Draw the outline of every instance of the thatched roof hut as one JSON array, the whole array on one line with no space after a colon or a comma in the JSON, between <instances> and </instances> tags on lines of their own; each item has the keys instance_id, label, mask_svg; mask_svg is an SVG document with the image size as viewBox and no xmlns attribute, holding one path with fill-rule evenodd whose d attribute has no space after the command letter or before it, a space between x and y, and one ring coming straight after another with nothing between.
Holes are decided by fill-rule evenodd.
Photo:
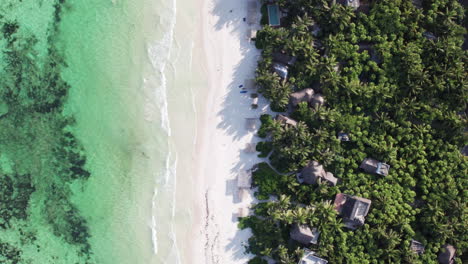
<instances>
[{"instance_id":1,"label":"thatched roof hut","mask_svg":"<svg viewBox=\"0 0 468 264\"><path fill-rule=\"evenodd\" d=\"M250 170L241 170L239 173L237 180L237 184L238 188L251 188L252 176L252 174Z\"/></svg>"},{"instance_id":2,"label":"thatched roof hut","mask_svg":"<svg viewBox=\"0 0 468 264\"><path fill-rule=\"evenodd\" d=\"M284 125L289 126L296 127L298 122L293 119L290 118L286 116L279 114L278 114L275 119L277 121Z\"/></svg>"},{"instance_id":3,"label":"thatched roof hut","mask_svg":"<svg viewBox=\"0 0 468 264\"><path fill-rule=\"evenodd\" d=\"M253 0L249 0L251 1L248 1L247 14L247 23L250 25L256 24L258 19L257 16L257 1Z\"/></svg>"},{"instance_id":4,"label":"thatched roof hut","mask_svg":"<svg viewBox=\"0 0 468 264\"><path fill-rule=\"evenodd\" d=\"M376 160L371 158L365 158L359 167L360 168L364 170L365 172L378 174L383 176L387 176L389 172L390 167L391 166L387 164Z\"/></svg>"},{"instance_id":5,"label":"thatched roof hut","mask_svg":"<svg viewBox=\"0 0 468 264\"><path fill-rule=\"evenodd\" d=\"M324 105L325 101L324 95L316 93L318 94L314 94L311 100L310 101L311 105L315 107Z\"/></svg>"},{"instance_id":6,"label":"thatched roof hut","mask_svg":"<svg viewBox=\"0 0 468 264\"><path fill-rule=\"evenodd\" d=\"M365 216L367 215L370 208L371 202L370 200L365 198L340 193L336 195L334 203L335 210L342 216L344 220L345 226L351 229L355 229L359 226L363 225L365 221Z\"/></svg>"},{"instance_id":7,"label":"thatched roof hut","mask_svg":"<svg viewBox=\"0 0 468 264\"><path fill-rule=\"evenodd\" d=\"M290 232L290 234L291 238L301 243L306 245L312 243L312 244L316 244L318 240L320 233L316 228L310 229L307 225L295 224L294 224Z\"/></svg>"},{"instance_id":8,"label":"thatched roof hut","mask_svg":"<svg viewBox=\"0 0 468 264\"><path fill-rule=\"evenodd\" d=\"M307 88L300 91L296 92L290 94L290 105L294 107L296 107L299 103L304 102L310 102L312 99L314 94L314 90L311 88Z\"/></svg>"},{"instance_id":9,"label":"thatched roof hut","mask_svg":"<svg viewBox=\"0 0 468 264\"><path fill-rule=\"evenodd\" d=\"M423 254L425 249L424 245L420 242L413 239L412 238L410 246L410 250L414 252L415 253L419 254Z\"/></svg>"},{"instance_id":10,"label":"thatched roof hut","mask_svg":"<svg viewBox=\"0 0 468 264\"><path fill-rule=\"evenodd\" d=\"M438 256L438 259L439 263L444 264L453 264L454 262L455 254L456 250L452 245L448 244L447 244L443 246L441 251Z\"/></svg>"},{"instance_id":11,"label":"thatched roof hut","mask_svg":"<svg viewBox=\"0 0 468 264\"><path fill-rule=\"evenodd\" d=\"M324 181L330 185L334 187L337 183L337 178L333 176L333 174L325 171L322 165L321 165L316 161L310 161L307 166L302 169L301 174L302 177L306 183L311 184L317 184L319 180Z\"/></svg>"}]
</instances>

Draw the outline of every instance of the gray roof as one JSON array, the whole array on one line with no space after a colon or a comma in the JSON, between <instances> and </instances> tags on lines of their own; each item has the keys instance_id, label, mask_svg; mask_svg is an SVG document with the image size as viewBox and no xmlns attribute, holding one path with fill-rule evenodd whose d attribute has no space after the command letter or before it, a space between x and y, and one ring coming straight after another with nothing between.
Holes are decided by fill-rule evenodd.
<instances>
[{"instance_id":1,"label":"gray roof","mask_svg":"<svg viewBox=\"0 0 468 264\"><path fill-rule=\"evenodd\" d=\"M312 88L307 88L300 91L290 94L290 104L294 107L296 107L299 103L304 102L308 102L313 99L314 91Z\"/></svg>"},{"instance_id":2,"label":"gray roof","mask_svg":"<svg viewBox=\"0 0 468 264\"><path fill-rule=\"evenodd\" d=\"M327 260L320 258L314 255L315 253L307 249L305 249L304 252L305 252L303 257L299 260L298 264L327 264L328 262Z\"/></svg>"},{"instance_id":3,"label":"gray roof","mask_svg":"<svg viewBox=\"0 0 468 264\"><path fill-rule=\"evenodd\" d=\"M294 56L290 56L286 54L278 52L274 52L272 55L273 57L273 61L277 62L291 66L296 62L297 58Z\"/></svg>"},{"instance_id":4,"label":"gray roof","mask_svg":"<svg viewBox=\"0 0 468 264\"><path fill-rule=\"evenodd\" d=\"M283 115L279 114L276 117L276 121L277 121L284 125L289 125L291 126L296 127L298 122L295 120Z\"/></svg>"},{"instance_id":5,"label":"gray roof","mask_svg":"<svg viewBox=\"0 0 468 264\"><path fill-rule=\"evenodd\" d=\"M425 249L424 245L420 242L413 239L411 241L410 249L414 252L418 254L423 254Z\"/></svg>"},{"instance_id":6,"label":"gray roof","mask_svg":"<svg viewBox=\"0 0 468 264\"><path fill-rule=\"evenodd\" d=\"M371 205L371 200L364 198L340 193L336 195L334 203L335 209L344 218L345 222L345 226L349 228L354 229L361 225L363 225L365 221L365 217L368 213Z\"/></svg>"},{"instance_id":7,"label":"gray roof","mask_svg":"<svg viewBox=\"0 0 468 264\"><path fill-rule=\"evenodd\" d=\"M365 158L359 167L360 168L369 173L373 173L378 174L383 176L387 176L389 172L390 167L391 166L387 164L376 160L372 158Z\"/></svg>"},{"instance_id":8,"label":"gray roof","mask_svg":"<svg viewBox=\"0 0 468 264\"><path fill-rule=\"evenodd\" d=\"M301 174L305 182L309 184L315 184L317 183L319 179L326 182L330 185L335 186L337 183L337 178L333 176L333 174L325 171L322 165L321 165L316 161L310 161L307 166L302 169Z\"/></svg>"},{"instance_id":9,"label":"gray roof","mask_svg":"<svg viewBox=\"0 0 468 264\"><path fill-rule=\"evenodd\" d=\"M358 0L338 0L337 2L344 5L349 6L356 9L359 8L360 4L360 1Z\"/></svg>"},{"instance_id":10,"label":"gray roof","mask_svg":"<svg viewBox=\"0 0 468 264\"><path fill-rule=\"evenodd\" d=\"M448 244L447 244L443 246L441 251L438 256L438 259L439 263L444 264L453 264L456 250L452 245Z\"/></svg>"},{"instance_id":11,"label":"gray roof","mask_svg":"<svg viewBox=\"0 0 468 264\"><path fill-rule=\"evenodd\" d=\"M279 63L274 63L273 65L273 69L281 78L286 79L288 74L288 69L286 65Z\"/></svg>"},{"instance_id":12,"label":"gray roof","mask_svg":"<svg viewBox=\"0 0 468 264\"><path fill-rule=\"evenodd\" d=\"M315 244L317 243L320 232L315 228L312 229L306 225L302 225L298 223L294 224L290 232L290 234L291 238L301 243L306 245L311 243Z\"/></svg>"},{"instance_id":13,"label":"gray roof","mask_svg":"<svg viewBox=\"0 0 468 264\"><path fill-rule=\"evenodd\" d=\"M316 95L315 93L310 101L310 103L314 106L321 106L325 103L325 99L323 95L317 93Z\"/></svg>"},{"instance_id":14,"label":"gray roof","mask_svg":"<svg viewBox=\"0 0 468 264\"><path fill-rule=\"evenodd\" d=\"M467 156L468 156L468 145L467 145L463 147L461 151L462 155Z\"/></svg>"}]
</instances>

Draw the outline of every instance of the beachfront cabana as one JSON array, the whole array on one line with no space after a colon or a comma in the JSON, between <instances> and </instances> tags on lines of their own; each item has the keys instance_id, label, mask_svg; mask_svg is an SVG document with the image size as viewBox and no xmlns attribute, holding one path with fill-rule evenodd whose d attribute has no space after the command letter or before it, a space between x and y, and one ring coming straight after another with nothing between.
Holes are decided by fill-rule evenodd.
<instances>
[{"instance_id":1,"label":"beachfront cabana","mask_svg":"<svg viewBox=\"0 0 468 264\"><path fill-rule=\"evenodd\" d=\"M252 174L250 170L241 170L239 173L237 180L237 185L239 189L247 189L251 188Z\"/></svg>"},{"instance_id":2,"label":"beachfront cabana","mask_svg":"<svg viewBox=\"0 0 468 264\"><path fill-rule=\"evenodd\" d=\"M387 176L389 172L390 167L391 166L387 164L376 160L371 158L365 158L359 167L360 168L364 170L365 172L372 173L384 176Z\"/></svg>"},{"instance_id":3,"label":"beachfront cabana","mask_svg":"<svg viewBox=\"0 0 468 264\"><path fill-rule=\"evenodd\" d=\"M268 17L269 26L276 27L280 26L280 13L279 6L276 4L269 4L271 5L267 5Z\"/></svg>"},{"instance_id":4,"label":"beachfront cabana","mask_svg":"<svg viewBox=\"0 0 468 264\"><path fill-rule=\"evenodd\" d=\"M275 119L278 122L285 126L289 126L296 127L298 122L295 120L283 115L279 114L278 114Z\"/></svg>"},{"instance_id":5,"label":"beachfront cabana","mask_svg":"<svg viewBox=\"0 0 468 264\"><path fill-rule=\"evenodd\" d=\"M413 239L412 238L410 246L410 250L414 252L415 253L419 254L423 254L425 249L424 245L420 242Z\"/></svg>"},{"instance_id":6,"label":"beachfront cabana","mask_svg":"<svg viewBox=\"0 0 468 264\"><path fill-rule=\"evenodd\" d=\"M257 1L253 0L249 0L251 1L248 1L247 10L247 23L250 25L256 24L258 19L257 18Z\"/></svg>"},{"instance_id":7,"label":"beachfront cabana","mask_svg":"<svg viewBox=\"0 0 468 264\"><path fill-rule=\"evenodd\" d=\"M336 186L338 180L332 173L328 172L325 171L322 165L321 165L316 161L310 161L307 166L303 168L301 172L301 176L306 184L317 184L319 180L323 181L332 186Z\"/></svg>"},{"instance_id":8,"label":"beachfront cabana","mask_svg":"<svg viewBox=\"0 0 468 264\"><path fill-rule=\"evenodd\" d=\"M290 94L290 98L289 102L292 107L296 107L299 103L303 102L307 102L307 103L312 99L314 94L314 90L311 88L307 88L300 91L296 92Z\"/></svg>"},{"instance_id":9,"label":"beachfront cabana","mask_svg":"<svg viewBox=\"0 0 468 264\"><path fill-rule=\"evenodd\" d=\"M256 143L247 143L245 148L244 151L244 152L249 153L255 153L256 151Z\"/></svg>"},{"instance_id":10,"label":"beachfront cabana","mask_svg":"<svg viewBox=\"0 0 468 264\"><path fill-rule=\"evenodd\" d=\"M294 224L290 232L290 235L292 239L301 243L305 245L312 244L317 244L320 233L316 228L311 229L311 228L306 225L302 225L298 223Z\"/></svg>"},{"instance_id":11,"label":"beachfront cabana","mask_svg":"<svg viewBox=\"0 0 468 264\"><path fill-rule=\"evenodd\" d=\"M346 227L354 230L358 227L364 225L366 215L368 214L371 204L371 200L364 198L340 193L336 195L334 202L334 207L338 214L342 216L344 220L344 223Z\"/></svg>"},{"instance_id":12,"label":"beachfront cabana","mask_svg":"<svg viewBox=\"0 0 468 264\"><path fill-rule=\"evenodd\" d=\"M454 262L455 254L456 250L452 245L448 244L447 244L443 246L441 251L438 256L438 259L439 263L444 264L453 264Z\"/></svg>"},{"instance_id":13,"label":"beachfront cabana","mask_svg":"<svg viewBox=\"0 0 468 264\"><path fill-rule=\"evenodd\" d=\"M247 130L252 131L256 129L257 128L258 118L245 118L245 126Z\"/></svg>"},{"instance_id":14,"label":"beachfront cabana","mask_svg":"<svg viewBox=\"0 0 468 264\"><path fill-rule=\"evenodd\" d=\"M327 260L320 258L314 255L315 253L309 250L310 249L305 249L304 252L304 256L299 260L298 264L327 264L328 262Z\"/></svg>"},{"instance_id":15,"label":"beachfront cabana","mask_svg":"<svg viewBox=\"0 0 468 264\"><path fill-rule=\"evenodd\" d=\"M257 31L258 30L254 29L250 28L247 33L247 36L249 40L254 40L256 39Z\"/></svg>"}]
</instances>

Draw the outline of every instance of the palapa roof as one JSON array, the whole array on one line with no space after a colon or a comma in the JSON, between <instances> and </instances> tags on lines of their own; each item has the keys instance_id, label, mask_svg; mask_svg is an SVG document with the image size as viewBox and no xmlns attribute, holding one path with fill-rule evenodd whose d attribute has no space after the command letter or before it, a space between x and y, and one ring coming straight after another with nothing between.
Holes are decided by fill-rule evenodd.
<instances>
[{"instance_id":1,"label":"palapa roof","mask_svg":"<svg viewBox=\"0 0 468 264\"><path fill-rule=\"evenodd\" d=\"M293 119L290 118L286 116L279 114L278 114L275 119L279 122L284 125L288 125L294 127L296 127L298 122Z\"/></svg>"},{"instance_id":2,"label":"palapa roof","mask_svg":"<svg viewBox=\"0 0 468 264\"><path fill-rule=\"evenodd\" d=\"M456 250L452 245L448 244L447 244L443 246L441 251L438 256L438 259L439 263L444 264L453 264Z\"/></svg>"},{"instance_id":3,"label":"palapa roof","mask_svg":"<svg viewBox=\"0 0 468 264\"><path fill-rule=\"evenodd\" d=\"M318 93L316 94L314 94L310 101L310 103L314 106L321 106L325 103L325 99L323 95Z\"/></svg>"},{"instance_id":4,"label":"palapa roof","mask_svg":"<svg viewBox=\"0 0 468 264\"><path fill-rule=\"evenodd\" d=\"M294 107L296 107L299 103L304 102L308 102L313 99L314 91L312 88L307 88L300 91L295 92L290 94L290 104Z\"/></svg>"},{"instance_id":5,"label":"palapa roof","mask_svg":"<svg viewBox=\"0 0 468 264\"><path fill-rule=\"evenodd\" d=\"M257 128L258 118L245 118L246 121L245 126L247 130L255 130Z\"/></svg>"},{"instance_id":6,"label":"palapa roof","mask_svg":"<svg viewBox=\"0 0 468 264\"><path fill-rule=\"evenodd\" d=\"M291 66L296 62L297 58L294 56L290 56L286 54L279 52L275 52L271 55L273 56L273 61L277 62Z\"/></svg>"},{"instance_id":7,"label":"palapa roof","mask_svg":"<svg viewBox=\"0 0 468 264\"><path fill-rule=\"evenodd\" d=\"M241 170L239 173L237 180L237 184L238 188L251 188L252 174L250 170Z\"/></svg>"},{"instance_id":8,"label":"palapa roof","mask_svg":"<svg viewBox=\"0 0 468 264\"><path fill-rule=\"evenodd\" d=\"M349 228L354 229L361 225L363 225L365 221L365 217L368 213L371 204L371 200L364 198L340 193L336 195L334 203L335 210L344 218L345 222L345 226Z\"/></svg>"},{"instance_id":9,"label":"palapa roof","mask_svg":"<svg viewBox=\"0 0 468 264\"><path fill-rule=\"evenodd\" d=\"M312 229L306 225L302 225L298 223L294 224L290 232L290 234L291 238L301 243L306 245L311 243L315 244L317 243L320 232L315 228Z\"/></svg>"},{"instance_id":10,"label":"palapa roof","mask_svg":"<svg viewBox=\"0 0 468 264\"><path fill-rule=\"evenodd\" d=\"M308 165L302 169L301 174L305 182L309 184L317 184L317 183L319 179L326 182L330 185L335 186L337 183L337 178L333 176L333 174L325 171L322 165L321 165L316 161L309 161Z\"/></svg>"},{"instance_id":11,"label":"palapa roof","mask_svg":"<svg viewBox=\"0 0 468 264\"><path fill-rule=\"evenodd\" d=\"M249 0L251 1L248 1L247 14L247 23L250 25L257 23L257 1L253 0Z\"/></svg>"},{"instance_id":12,"label":"palapa roof","mask_svg":"<svg viewBox=\"0 0 468 264\"><path fill-rule=\"evenodd\" d=\"M304 249L305 253L303 257L299 260L298 264L327 264L328 262L327 260L320 258L314 255L314 253L307 249Z\"/></svg>"},{"instance_id":13,"label":"palapa roof","mask_svg":"<svg viewBox=\"0 0 468 264\"><path fill-rule=\"evenodd\" d=\"M424 245L420 242L413 239L412 238L410 246L410 250L418 254L423 254L425 249Z\"/></svg>"},{"instance_id":14,"label":"palapa roof","mask_svg":"<svg viewBox=\"0 0 468 264\"><path fill-rule=\"evenodd\" d=\"M389 172L390 167L391 166L387 164L376 160L372 158L365 158L359 167L360 168L369 173L373 173L378 174L383 176L387 176Z\"/></svg>"}]
</instances>

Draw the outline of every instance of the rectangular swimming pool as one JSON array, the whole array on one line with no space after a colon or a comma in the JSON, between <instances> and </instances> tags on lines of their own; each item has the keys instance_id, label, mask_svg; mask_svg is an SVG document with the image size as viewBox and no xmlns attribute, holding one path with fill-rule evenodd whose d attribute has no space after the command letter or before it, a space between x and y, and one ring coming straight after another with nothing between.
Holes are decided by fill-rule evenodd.
<instances>
[{"instance_id":1,"label":"rectangular swimming pool","mask_svg":"<svg viewBox=\"0 0 468 264\"><path fill-rule=\"evenodd\" d=\"M279 8L277 4L267 5L268 14L269 22L270 27L271 26L279 26L280 24L280 15Z\"/></svg>"}]
</instances>

